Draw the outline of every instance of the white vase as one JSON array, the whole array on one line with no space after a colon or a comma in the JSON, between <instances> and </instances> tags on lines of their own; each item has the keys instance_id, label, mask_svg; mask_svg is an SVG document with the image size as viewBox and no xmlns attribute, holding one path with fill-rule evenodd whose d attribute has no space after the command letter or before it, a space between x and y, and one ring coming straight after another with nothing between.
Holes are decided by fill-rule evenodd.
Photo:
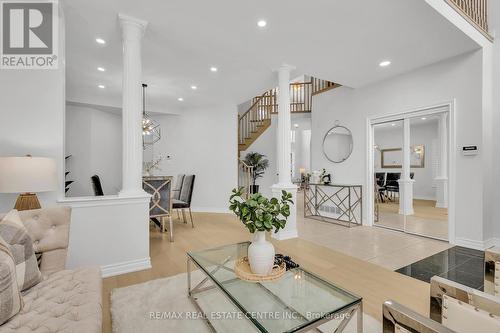
<instances>
[{"instance_id":1,"label":"white vase","mask_svg":"<svg viewBox=\"0 0 500 333\"><path fill-rule=\"evenodd\" d=\"M274 247L271 243L266 240L266 231L257 231L254 236L253 242L249 245L248 252L248 257L251 270L254 274L262 275L266 275L270 274L274 265L275 251Z\"/></svg>"}]
</instances>

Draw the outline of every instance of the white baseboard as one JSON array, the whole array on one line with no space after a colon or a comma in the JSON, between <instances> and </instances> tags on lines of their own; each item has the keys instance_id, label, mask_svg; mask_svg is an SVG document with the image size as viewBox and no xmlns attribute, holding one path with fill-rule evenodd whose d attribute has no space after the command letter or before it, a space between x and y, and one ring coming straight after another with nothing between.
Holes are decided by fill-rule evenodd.
<instances>
[{"instance_id":1,"label":"white baseboard","mask_svg":"<svg viewBox=\"0 0 500 333\"><path fill-rule=\"evenodd\" d=\"M123 274L138 271L149 269L152 267L151 264L150 257L146 258L113 264L101 266L102 276L104 278Z\"/></svg>"},{"instance_id":2,"label":"white baseboard","mask_svg":"<svg viewBox=\"0 0 500 333\"><path fill-rule=\"evenodd\" d=\"M420 200L436 201L437 200L436 197L426 196L420 196L414 195L413 199Z\"/></svg>"},{"instance_id":3,"label":"white baseboard","mask_svg":"<svg viewBox=\"0 0 500 333\"><path fill-rule=\"evenodd\" d=\"M480 250L484 251L484 250L493 246L500 246L500 238L491 238L485 241L469 240L471 239L460 238L456 237L454 245L461 246L478 250Z\"/></svg>"},{"instance_id":4,"label":"white baseboard","mask_svg":"<svg viewBox=\"0 0 500 333\"><path fill-rule=\"evenodd\" d=\"M500 246L500 238L491 238L485 241L485 249L490 248L496 246Z\"/></svg>"},{"instance_id":5,"label":"white baseboard","mask_svg":"<svg viewBox=\"0 0 500 333\"><path fill-rule=\"evenodd\" d=\"M209 213L231 213L228 207L193 207L191 208L192 212L193 212L202 213L200 212Z\"/></svg>"}]
</instances>

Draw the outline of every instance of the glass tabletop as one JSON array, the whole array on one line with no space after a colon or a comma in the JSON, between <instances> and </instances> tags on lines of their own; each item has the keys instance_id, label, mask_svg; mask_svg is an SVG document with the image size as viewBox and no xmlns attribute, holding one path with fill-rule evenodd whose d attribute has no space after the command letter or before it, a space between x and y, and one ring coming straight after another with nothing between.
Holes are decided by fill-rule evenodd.
<instances>
[{"instance_id":1,"label":"glass tabletop","mask_svg":"<svg viewBox=\"0 0 500 333\"><path fill-rule=\"evenodd\" d=\"M230 299L254 324L261 332L295 332L321 321L326 318L338 319L334 316L361 302L361 298L339 287L332 284L305 270L298 268L288 271L279 279L274 281L254 283L239 279L234 272L234 266L237 259L247 256L249 242L245 242L216 248L188 253L188 255Z\"/></svg>"}]
</instances>

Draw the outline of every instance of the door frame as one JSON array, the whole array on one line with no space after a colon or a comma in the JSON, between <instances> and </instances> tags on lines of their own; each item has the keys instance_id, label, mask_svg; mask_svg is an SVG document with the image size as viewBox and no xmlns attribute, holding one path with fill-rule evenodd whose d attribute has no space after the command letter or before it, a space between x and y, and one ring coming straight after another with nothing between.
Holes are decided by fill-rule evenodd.
<instances>
[{"instance_id":1,"label":"door frame","mask_svg":"<svg viewBox=\"0 0 500 333\"><path fill-rule=\"evenodd\" d=\"M373 160L374 156L373 147L374 143L373 132L373 125L381 122L387 122L428 115L442 113L446 107L448 111L448 206L448 243L455 244L455 202L456 160L457 150L455 146L456 139L455 126L455 106L456 102L454 98L453 100L413 109L401 112L367 117L366 122L366 153L367 169L365 177L365 183L367 188L366 195L366 215L365 225L370 226L374 226L374 186L373 182L374 166Z\"/></svg>"}]
</instances>

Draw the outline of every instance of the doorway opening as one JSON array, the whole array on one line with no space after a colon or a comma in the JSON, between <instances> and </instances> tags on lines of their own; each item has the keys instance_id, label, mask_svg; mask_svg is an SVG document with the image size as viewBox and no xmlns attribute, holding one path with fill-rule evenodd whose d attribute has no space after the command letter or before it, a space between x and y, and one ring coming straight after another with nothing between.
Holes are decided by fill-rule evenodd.
<instances>
[{"instance_id":1,"label":"doorway opening","mask_svg":"<svg viewBox=\"0 0 500 333\"><path fill-rule=\"evenodd\" d=\"M371 159L371 184L373 184L373 226L397 230L407 233L448 241L450 233L448 212L449 206L449 164L450 156L448 147L450 146L450 105L408 113L393 117L376 119L370 122L372 148Z\"/></svg>"}]
</instances>

